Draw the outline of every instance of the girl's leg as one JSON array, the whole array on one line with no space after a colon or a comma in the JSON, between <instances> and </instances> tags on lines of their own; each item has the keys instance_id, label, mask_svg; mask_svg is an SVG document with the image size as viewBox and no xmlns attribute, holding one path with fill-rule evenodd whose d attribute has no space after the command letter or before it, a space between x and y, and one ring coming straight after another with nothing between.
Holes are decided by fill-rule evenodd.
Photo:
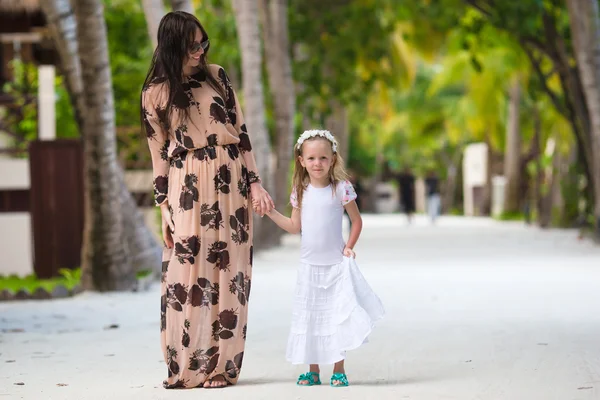
<instances>
[{"instance_id":1,"label":"girl's leg","mask_svg":"<svg viewBox=\"0 0 600 400\"><path fill-rule=\"evenodd\" d=\"M320 369L318 364L310 364L309 369L310 372L314 372L315 373L320 374ZM309 384L309 381L305 380L303 380L298 382L299 385L305 385Z\"/></svg>"}]
</instances>

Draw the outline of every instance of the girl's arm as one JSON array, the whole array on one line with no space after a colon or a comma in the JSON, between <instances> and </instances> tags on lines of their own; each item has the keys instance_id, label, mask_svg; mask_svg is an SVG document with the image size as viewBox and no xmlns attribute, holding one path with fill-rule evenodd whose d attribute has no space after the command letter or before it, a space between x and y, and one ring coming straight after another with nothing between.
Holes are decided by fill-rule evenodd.
<instances>
[{"instance_id":1,"label":"girl's arm","mask_svg":"<svg viewBox=\"0 0 600 400\"><path fill-rule=\"evenodd\" d=\"M351 201L344 206L344 207L347 212L349 217L351 221L351 231L347 242L345 248L352 250L359 238L362 228L362 219L359 210L355 201Z\"/></svg>"},{"instance_id":2,"label":"girl's arm","mask_svg":"<svg viewBox=\"0 0 600 400\"><path fill-rule=\"evenodd\" d=\"M279 227L292 234L296 234L300 233L301 229L301 220L300 216L301 214L299 209L293 207L291 218L286 217L274 209L267 213L267 214Z\"/></svg>"}]
</instances>

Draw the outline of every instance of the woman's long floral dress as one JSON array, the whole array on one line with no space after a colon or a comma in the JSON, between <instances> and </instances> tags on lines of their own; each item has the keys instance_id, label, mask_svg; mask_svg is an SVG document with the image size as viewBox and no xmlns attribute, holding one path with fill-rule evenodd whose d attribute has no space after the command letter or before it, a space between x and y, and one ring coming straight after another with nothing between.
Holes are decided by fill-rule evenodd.
<instances>
[{"instance_id":1,"label":"woman's long floral dress","mask_svg":"<svg viewBox=\"0 0 600 400\"><path fill-rule=\"evenodd\" d=\"M167 388L188 388L202 386L206 380L222 374L231 385L237 382L243 361L252 270L252 209L250 199L250 184L260 180L240 106L225 72L219 65L208 66L227 93L224 99L209 84L203 72L184 78L184 92L175 97L172 121L165 121L168 89L164 81L158 80L145 87L142 94L142 103L149 146L152 157L156 205L168 202L175 229L173 235L174 247L163 251L161 303L161 342L169 375L163 386ZM189 118L177 123L177 110L189 108Z\"/></svg>"}]
</instances>

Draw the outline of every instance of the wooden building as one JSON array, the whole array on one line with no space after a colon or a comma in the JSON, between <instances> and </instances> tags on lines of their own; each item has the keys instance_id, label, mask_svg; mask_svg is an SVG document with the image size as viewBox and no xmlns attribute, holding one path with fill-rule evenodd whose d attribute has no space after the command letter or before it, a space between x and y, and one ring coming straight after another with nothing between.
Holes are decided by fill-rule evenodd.
<instances>
[{"instance_id":1,"label":"wooden building","mask_svg":"<svg viewBox=\"0 0 600 400\"><path fill-rule=\"evenodd\" d=\"M12 70L10 66L11 61L16 59L37 64L48 64L55 65L59 59L53 48L52 40L46 27L45 19L40 7L40 0L0 0L0 105L11 104L11 99L1 89L5 82L12 80Z\"/></svg>"}]
</instances>

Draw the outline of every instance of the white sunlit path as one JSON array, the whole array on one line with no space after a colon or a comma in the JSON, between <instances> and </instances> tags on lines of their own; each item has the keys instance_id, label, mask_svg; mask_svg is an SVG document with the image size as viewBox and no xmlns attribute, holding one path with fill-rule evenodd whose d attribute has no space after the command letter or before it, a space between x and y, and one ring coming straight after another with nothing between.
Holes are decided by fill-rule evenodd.
<instances>
[{"instance_id":1,"label":"white sunlit path","mask_svg":"<svg viewBox=\"0 0 600 400\"><path fill-rule=\"evenodd\" d=\"M286 236L282 247L257 254L255 259L247 344L240 384L225 389L165 390L160 386L166 372L159 343L159 286L143 293L85 294L67 300L0 303L0 399L194 399L201 398L238 399L406 399L429 400L445 399L468 400L590 400L600 398L600 247L579 238L574 230L542 230L517 223L500 223L488 219L444 217L434 227L422 216L409 226L400 214L387 215L364 215L364 230L356 250L358 264L386 307L386 316L374 329L368 344L348 354L347 367L350 388L329 388L330 366L322 368L323 387L296 387L295 380L307 368L289 365L284 358L299 247L299 237Z\"/></svg>"}]
</instances>

